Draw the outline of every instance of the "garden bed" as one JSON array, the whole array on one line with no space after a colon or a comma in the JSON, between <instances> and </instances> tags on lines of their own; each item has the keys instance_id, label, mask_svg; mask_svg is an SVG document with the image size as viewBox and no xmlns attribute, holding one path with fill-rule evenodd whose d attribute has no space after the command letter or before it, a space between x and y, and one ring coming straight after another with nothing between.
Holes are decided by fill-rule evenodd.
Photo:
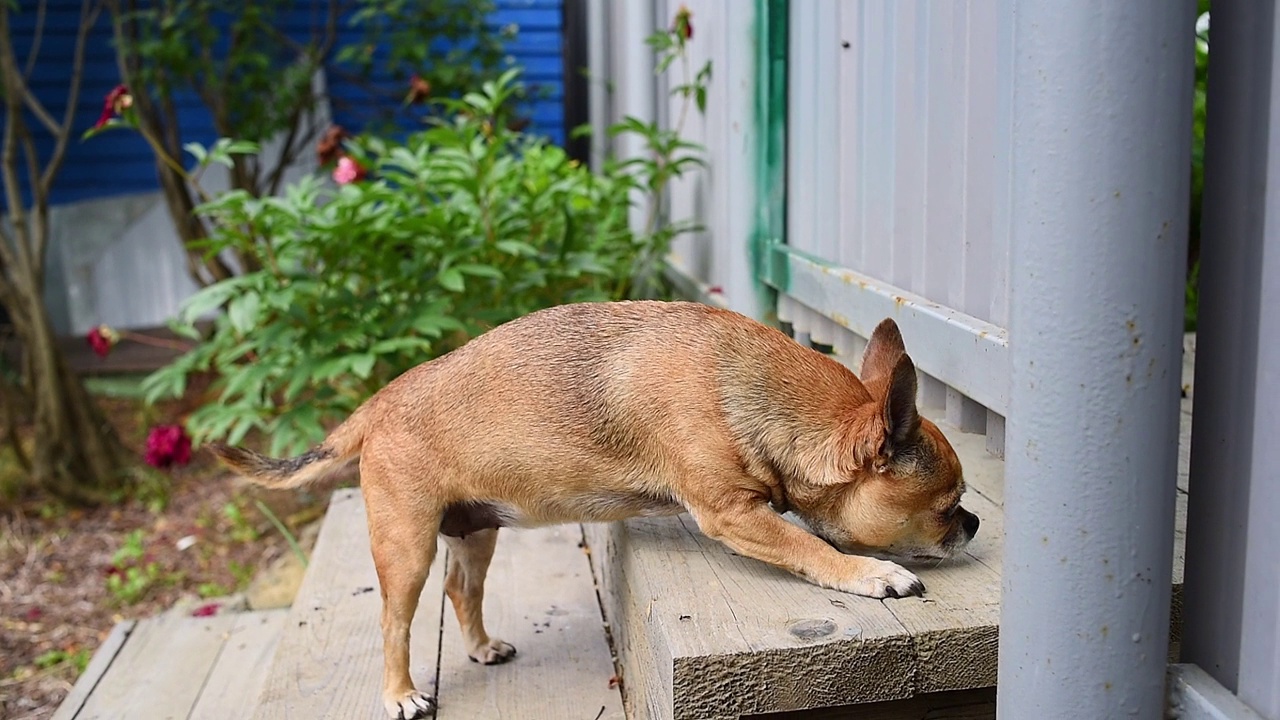
<instances>
[{"instance_id":1,"label":"garden bed","mask_svg":"<svg viewBox=\"0 0 1280 720\"><path fill-rule=\"evenodd\" d=\"M12 720L41 720L51 716L95 650L119 620L154 616L185 598L196 611L211 613L220 609L212 599L242 591L256 572L289 553L288 545L253 503L257 493L234 481L205 454L196 451L190 464L158 475L155 482L117 503L93 509L71 508L26 490L14 481L22 475L7 448L0 451L0 484L8 494L0 500L0 648L0 716ZM167 403L145 412L139 400L127 396L127 380L105 386L112 396L99 395L99 403L129 449L141 458L149 421L165 422L187 410L187 401ZM261 495L273 512L295 531L320 515L329 492L319 487L309 494L274 493Z\"/></svg>"}]
</instances>

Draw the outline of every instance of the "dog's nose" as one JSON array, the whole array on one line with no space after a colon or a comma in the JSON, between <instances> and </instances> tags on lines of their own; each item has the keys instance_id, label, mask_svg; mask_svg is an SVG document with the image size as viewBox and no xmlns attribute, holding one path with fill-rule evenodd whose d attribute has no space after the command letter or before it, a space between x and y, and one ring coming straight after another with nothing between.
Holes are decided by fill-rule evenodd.
<instances>
[{"instance_id":1,"label":"dog's nose","mask_svg":"<svg viewBox=\"0 0 1280 720\"><path fill-rule=\"evenodd\" d=\"M962 526L966 534L971 538L975 536L979 528L980 522L979 517L966 511L962 520Z\"/></svg>"}]
</instances>

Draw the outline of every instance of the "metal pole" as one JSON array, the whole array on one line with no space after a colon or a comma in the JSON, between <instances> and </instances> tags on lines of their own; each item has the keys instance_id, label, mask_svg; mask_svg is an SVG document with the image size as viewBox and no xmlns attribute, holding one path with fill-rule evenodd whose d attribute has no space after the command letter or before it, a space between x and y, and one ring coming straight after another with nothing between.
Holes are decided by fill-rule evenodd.
<instances>
[{"instance_id":1,"label":"metal pole","mask_svg":"<svg viewBox=\"0 0 1280 720\"><path fill-rule=\"evenodd\" d=\"M1003 719L1162 718L1168 635L1178 427L1183 282L1189 186L1194 0L1002 0L1002 12L1013 13L1010 351L1012 368L1006 451L1005 538L997 711Z\"/></svg>"}]
</instances>

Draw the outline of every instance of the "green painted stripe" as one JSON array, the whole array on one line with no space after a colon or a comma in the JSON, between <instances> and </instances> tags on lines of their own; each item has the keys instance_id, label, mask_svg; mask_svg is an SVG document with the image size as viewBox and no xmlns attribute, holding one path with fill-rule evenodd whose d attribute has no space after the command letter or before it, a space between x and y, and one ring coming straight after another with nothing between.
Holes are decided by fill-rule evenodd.
<instances>
[{"instance_id":1,"label":"green painted stripe","mask_svg":"<svg viewBox=\"0 0 1280 720\"><path fill-rule=\"evenodd\" d=\"M750 251L758 302L763 317L772 317L776 311L776 290L787 288L787 263L777 263L772 248L785 242L786 214L786 160L788 0L755 0L756 77L754 111L754 127L756 135L755 182L756 214L750 240Z\"/></svg>"}]
</instances>

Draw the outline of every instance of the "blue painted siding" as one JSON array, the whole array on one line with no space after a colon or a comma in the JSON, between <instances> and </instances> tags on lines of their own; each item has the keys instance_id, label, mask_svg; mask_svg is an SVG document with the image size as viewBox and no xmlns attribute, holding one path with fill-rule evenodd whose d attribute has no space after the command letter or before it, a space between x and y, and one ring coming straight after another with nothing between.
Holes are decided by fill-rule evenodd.
<instances>
[{"instance_id":1,"label":"blue painted siding","mask_svg":"<svg viewBox=\"0 0 1280 720\"><path fill-rule=\"evenodd\" d=\"M100 113L104 96L119 82L108 17L101 17L89 40L80 98L76 108L76 131L53 191L54 204L157 189L154 165L146 144L131 131L111 132L82 143L77 135L92 126ZM528 109L533 122L530 131L544 135L559 144L564 142L561 0L498 0L490 24L494 29L514 23L519 29L517 38L506 47L511 60L525 68L524 80L539 93ZM41 54L30 78L31 86L52 116L60 118L66 110L67 89L81 0L48 0ZM330 91L335 121L355 130L361 128L369 113L360 113L361 106L368 103L368 95L330 75ZM205 109L193 96L175 98L184 132L183 141L211 142L216 137ZM31 0L18 0L20 11L13 15L14 43L20 62L24 61L34 36L36 3ZM52 150L52 139L42 132L33 116L26 119L36 133L37 147L43 158ZM404 81L375 76L374 83L396 98L404 86ZM299 10L298 30L306 32L309 27L309 11ZM401 127L414 127L412 119L403 117Z\"/></svg>"}]
</instances>

